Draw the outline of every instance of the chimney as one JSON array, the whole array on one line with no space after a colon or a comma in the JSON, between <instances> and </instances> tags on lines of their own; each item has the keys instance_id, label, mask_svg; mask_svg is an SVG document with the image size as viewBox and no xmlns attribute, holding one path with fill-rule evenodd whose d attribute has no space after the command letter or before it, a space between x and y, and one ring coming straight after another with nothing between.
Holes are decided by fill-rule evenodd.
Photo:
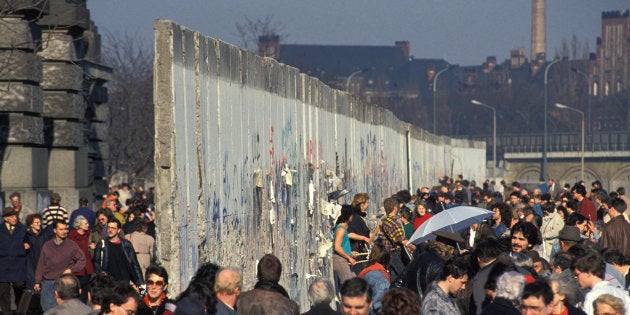
<instances>
[{"instance_id":1,"label":"chimney","mask_svg":"<svg viewBox=\"0 0 630 315\"><path fill-rule=\"evenodd\" d=\"M531 51L530 60L535 60L541 53L545 54L546 46L546 33L545 35L546 30L545 5L545 0L532 0L532 11L531 34Z\"/></svg>"},{"instance_id":2,"label":"chimney","mask_svg":"<svg viewBox=\"0 0 630 315\"><path fill-rule=\"evenodd\" d=\"M409 60L410 54L410 45L409 41L396 41L395 44L395 46L401 48L403 52L405 59L405 60Z\"/></svg>"},{"instance_id":3,"label":"chimney","mask_svg":"<svg viewBox=\"0 0 630 315\"><path fill-rule=\"evenodd\" d=\"M274 59L278 60L280 56L280 37L277 35L262 35L264 36L259 36L258 41L258 47L259 51L258 54L263 57L270 57Z\"/></svg>"}]
</instances>

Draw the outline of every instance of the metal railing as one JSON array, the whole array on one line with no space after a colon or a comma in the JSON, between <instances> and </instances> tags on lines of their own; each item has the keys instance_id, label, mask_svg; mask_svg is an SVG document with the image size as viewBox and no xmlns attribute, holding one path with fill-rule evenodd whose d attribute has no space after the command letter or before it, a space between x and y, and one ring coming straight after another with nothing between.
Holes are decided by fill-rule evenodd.
<instances>
[{"instance_id":1,"label":"metal railing","mask_svg":"<svg viewBox=\"0 0 630 315\"><path fill-rule=\"evenodd\" d=\"M505 134L501 135L497 135L497 150L502 153L529 153L542 152L543 144L543 134ZM591 152L612 151L630 151L630 132L626 131L620 132L600 132L587 135L585 141L585 151ZM548 152L572 152L581 150L580 132L575 133L556 133L548 135ZM474 140L478 140L485 141L489 151L492 151L492 136L489 135L473 137Z\"/></svg>"}]
</instances>

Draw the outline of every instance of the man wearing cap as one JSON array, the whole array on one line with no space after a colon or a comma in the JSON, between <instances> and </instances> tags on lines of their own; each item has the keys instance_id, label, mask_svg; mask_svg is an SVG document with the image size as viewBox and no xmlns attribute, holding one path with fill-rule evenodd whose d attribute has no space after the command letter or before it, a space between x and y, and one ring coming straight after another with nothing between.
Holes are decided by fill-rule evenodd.
<instances>
[{"instance_id":1,"label":"man wearing cap","mask_svg":"<svg viewBox=\"0 0 630 315\"><path fill-rule=\"evenodd\" d=\"M6 207L3 211L4 224L0 228L0 306L5 314L10 314L11 306L11 287L14 290L15 304L18 304L23 291L25 287L26 273L26 254L24 242L27 228L18 221L18 212L11 207Z\"/></svg>"},{"instance_id":2,"label":"man wearing cap","mask_svg":"<svg viewBox=\"0 0 630 315\"><path fill-rule=\"evenodd\" d=\"M94 211L88 207L89 202L87 198L83 197L79 199L79 208L73 211L71 214L69 222L71 223L70 230L74 229L73 223L76 218L81 215L87 219L89 226L90 231L95 224L96 216Z\"/></svg>"},{"instance_id":3,"label":"man wearing cap","mask_svg":"<svg viewBox=\"0 0 630 315\"><path fill-rule=\"evenodd\" d=\"M583 239L579 230L578 227L565 225L560 231L558 236L561 252L565 252L574 245L581 243Z\"/></svg>"}]
</instances>

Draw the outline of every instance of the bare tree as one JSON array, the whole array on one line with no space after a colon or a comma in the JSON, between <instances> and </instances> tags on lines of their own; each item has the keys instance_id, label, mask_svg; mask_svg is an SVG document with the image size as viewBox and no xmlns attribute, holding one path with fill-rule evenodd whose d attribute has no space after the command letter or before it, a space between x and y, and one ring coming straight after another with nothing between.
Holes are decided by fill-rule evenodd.
<instances>
[{"instance_id":1,"label":"bare tree","mask_svg":"<svg viewBox=\"0 0 630 315\"><path fill-rule=\"evenodd\" d=\"M103 63L114 69L113 80L108 83L110 118L110 130L108 140L110 151L109 175L120 171L126 173L129 178L153 178L154 128L154 107L152 95L153 87L153 54L150 49L142 45L138 39L128 34L119 35L107 34L104 42L103 53Z\"/></svg>"},{"instance_id":2,"label":"bare tree","mask_svg":"<svg viewBox=\"0 0 630 315\"><path fill-rule=\"evenodd\" d=\"M248 16L244 16L242 22L235 22L235 25L239 39L243 48L248 49L257 47L258 39L260 36L273 35L279 36L281 42L286 39L287 35L283 33L285 27L280 22L274 21L274 17L268 15L261 19L260 18L254 19Z\"/></svg>"}]
</instances>

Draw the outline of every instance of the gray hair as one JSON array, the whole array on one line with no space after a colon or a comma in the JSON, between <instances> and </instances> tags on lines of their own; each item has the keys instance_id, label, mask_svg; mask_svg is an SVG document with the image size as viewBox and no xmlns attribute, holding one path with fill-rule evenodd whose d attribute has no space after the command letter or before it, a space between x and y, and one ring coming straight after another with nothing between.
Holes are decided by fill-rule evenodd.
<instances>
[{"instance_id":1,"label":"gray hair","mask_svg":"<svg viewBox=\"0 0 630 315\"><path fill-rule=\"evenodd\" d=\"M565 303L571 305L575 305L579 302L583 302L584 297L582 293L578 287L577 283L568 278L562 277L558 274L552 274L549 278L550 285L554 282L558 284L558 288L557 293L565 296Z\"/></svg>"},{"instance_id":2,"label":"gray hair","mask_svg":"<svg viewBox=\"0 0 630 315\"><path fill-rule=\"evenodd\" d=\"M514 271L509 271L504 273L497 279L496 286L496 293L497 297L504 298L513 302L519 301L523 292L526 283L526 279L521 273Z\"/></svg>"},{"instance_id":3,"label":"gray hair","mask_svg":"<svg viewBox=\"0 0 630 315\"><path fill-rule=\"evenodd\" d=\"M74 219L73 224L74 229L79 229L80 226L83 220L87 221L87 220L83 215L79 215Z\"/></svg>"},{"instance_id":4,"label":"gray hair","mask_svg":"<svg viewBox=\"0 0 630 315\"><path fill-rule=\"evenodd\" d=\"M314 282L310 284L308 292L308 297L311 305L325 304L329 304L333 300L335 293L334 289L331 282L325 278L317 278Z\"/></svg>"},{"instance_id":5,"label":"gray hair","mask_svg":"<svg viewBox=\"0 0 630 315\"><path fill-rule=\"evenodd\" d=\"M514 265L518 267L533 267L533 259L526 254L521 252L512 252L510 258Z\"/></svg>"}]
</instances>

